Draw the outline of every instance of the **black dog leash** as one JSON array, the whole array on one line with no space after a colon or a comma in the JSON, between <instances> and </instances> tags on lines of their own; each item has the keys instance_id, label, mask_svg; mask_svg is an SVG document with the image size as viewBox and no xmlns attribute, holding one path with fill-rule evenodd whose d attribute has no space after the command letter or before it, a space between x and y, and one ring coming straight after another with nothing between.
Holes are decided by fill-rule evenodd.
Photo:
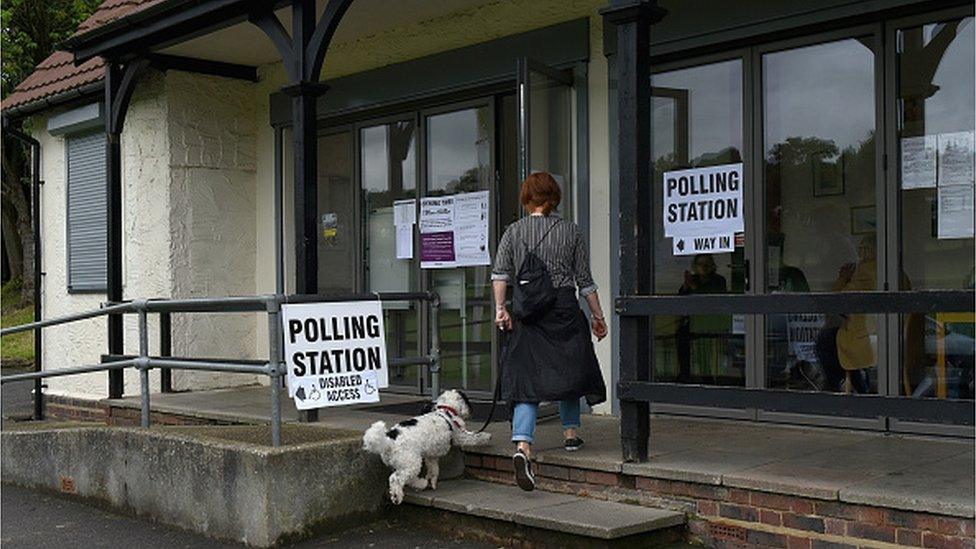
<instances>
[{"instance_id":1,"label":"black dog leash","mask_svg":"<svg viewBox=\"0 0 976 549\"><path fill-rule=\"evenodd\" d=\"M482 433L492 421L501 393L502 369L506 360L511 336L511 332L502 332L505 334L503 337L504 342L501 349L499 360L499 369L493 394L492 404L488 416L480 429L475 433Z\"/></svg>"}]
</instances>

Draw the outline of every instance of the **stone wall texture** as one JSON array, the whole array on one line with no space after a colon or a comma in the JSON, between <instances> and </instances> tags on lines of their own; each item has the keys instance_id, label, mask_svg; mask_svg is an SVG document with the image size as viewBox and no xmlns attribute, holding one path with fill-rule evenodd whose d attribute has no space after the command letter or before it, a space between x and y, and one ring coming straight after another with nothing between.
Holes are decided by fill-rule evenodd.
<instances>
[{"instance_id":1,"label":"stone wall texture","mask_svg":"<svg viewBox=\"0 0 976 549\"><path fill-rule=\"evenodd\" d=\"M165 73L150 71L139 80L127 116L122 137L123 171L123 298L188 297L255 294L256 215L255 190L256 152L253 83L172 71ZM67 292L65 215L66 193L65 137L47 134L45 119L36 119L34 135L42 142L42 167L45 183L42 193L42 251L46 274L42 288L43 315L48 318L97 308L106 298L104 293L71 294ZM255 339L256 315L175 315L173 319L173 355L250 359L256 357ZM97 363L107 347L105 319L95 319L44 330L44 368L51 369ZM49 379L49 394L83 398L104 398L107 393L106 373ZM259 376L176 371L173 376L175 389L198 389L258 382ZM130 353L138 350L138 329L135 315L125 318L125 350ZM158 317L149 316L150 353L158 353ZM140 390L137 371L125 371L125 392L132 395ZM151 387L158 388L158 372L152 372Z\"/></svg>"}]
</instances>

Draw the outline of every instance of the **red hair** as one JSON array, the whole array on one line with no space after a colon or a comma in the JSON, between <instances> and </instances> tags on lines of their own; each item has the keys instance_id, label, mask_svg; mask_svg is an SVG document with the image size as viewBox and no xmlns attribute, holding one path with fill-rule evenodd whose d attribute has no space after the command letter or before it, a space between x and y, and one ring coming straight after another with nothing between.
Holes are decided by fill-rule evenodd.
<instances>
[{"instance_id":1,"label":"red hair","mask_svg":"<svg viewBox=\"0 0 976 549\"><path fill-rule=\"evenodd\" d=\"M530 175L522 182L520 194L520 199L524 208L530 212L539 207L543 207L543 212L546 216L559 205L561 200L561 191L553 176L546 172L537 172Z\"/></svg>"}]
</instances>

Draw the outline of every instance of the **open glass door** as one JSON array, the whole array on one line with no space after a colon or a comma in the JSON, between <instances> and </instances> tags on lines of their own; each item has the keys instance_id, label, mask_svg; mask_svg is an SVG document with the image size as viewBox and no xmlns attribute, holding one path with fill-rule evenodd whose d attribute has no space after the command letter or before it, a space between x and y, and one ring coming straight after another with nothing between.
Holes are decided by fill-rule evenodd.
<instances>
[{"instance_id":1,"label":"open glass door","mask_svg":"<svg viewBox=\"0 0 976 549\"><path fill-rule=\"evenodd\" d=\"M572 92L573 78L570 72L555 69L528 58L519 58L517 64L518 83L517 90L519 173L519 183L532 173L544 171L551 173L562 189L562 201L557 211L563 218L574 219L574 205L572 199Z\"/></svg>"}]
</instances>

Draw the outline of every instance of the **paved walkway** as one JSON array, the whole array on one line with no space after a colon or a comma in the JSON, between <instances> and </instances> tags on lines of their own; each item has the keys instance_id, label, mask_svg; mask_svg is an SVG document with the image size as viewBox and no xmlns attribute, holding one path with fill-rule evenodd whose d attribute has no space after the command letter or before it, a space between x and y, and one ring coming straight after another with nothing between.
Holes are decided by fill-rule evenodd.
<instances>
[{"instance_id":1,"label":"paved walkway","mask_svg":"<svg viewBox=\"0 0 976 549\"><path fill-rule=\"evenodd\" d=\"M0 541L5 549L29 549L42 548L77 549L135 547L142 549L244 549L245 545L216 540L144 519L106 511L75 500L4 484L0 501L2 512L2 533ZM297 549L309 549L323 547L335 549L357 549L370 547L396 549L415 549L419 547L442 549L458 548L489 549L497 546L488 543L469 540L455 540L450 536L419 527L416 523L394 517L376 519L365 525L288 546Z\"/></svg>"},{"instance_id":2,"label":"paved walkway","mask_svg":"<svg viewBox=\"0 0 976 549\"><path fill-rule=\"evenodd\" d=\"M869 432L689 418L653 417L650 461L642 464L622 464L619 442L619 422L613 417L586 416L581 434L586 440L585 448L572 454L561 451L561 434L557 419L543 422L537 431L536 455L539 462L580 467L641 476L727 486L973 518L976 480L974 472L974 441L926 437L890 435ZM227 419L234 418L266 422L270 414L269 392L264 386L214 391L153 395L152 406L156 410ZM379 418L392 422L412 414L370 411L371 406L323 409L320 413L321 422L332 427L361 430ZM507 423L494 423L488 429L494 435L491 447L480 452L508 457L511 452ZM385 395L382 404L409 403L412 397ZM292 404L283 401L284 416L288 421L298 418ZM123 399L129 405L138 406L138 397Z\"/></svg>"}]
</instances>

